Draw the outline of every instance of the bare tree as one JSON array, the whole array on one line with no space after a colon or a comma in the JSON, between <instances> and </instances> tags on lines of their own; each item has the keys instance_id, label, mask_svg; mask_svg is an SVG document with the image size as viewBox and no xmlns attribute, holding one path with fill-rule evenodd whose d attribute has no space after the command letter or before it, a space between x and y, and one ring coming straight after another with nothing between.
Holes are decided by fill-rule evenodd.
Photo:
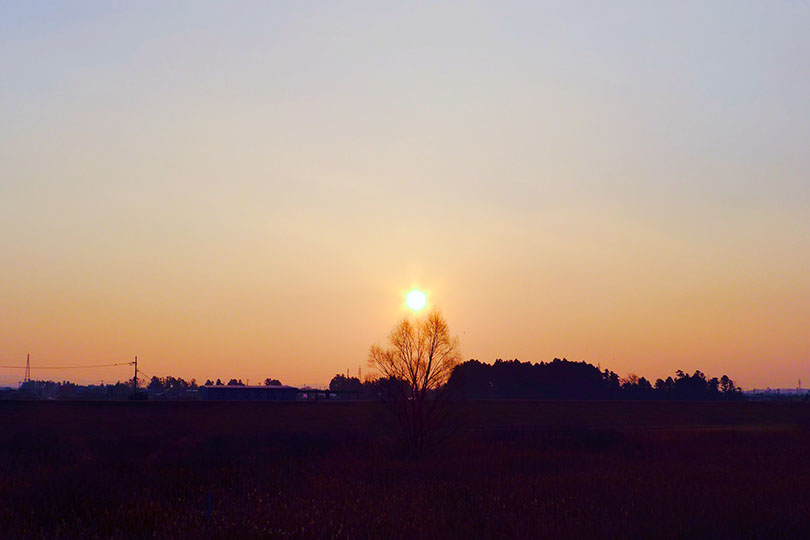
<instances>
[{"instance_id":1,"label":"bare tree","mask_svg":"<svg viewBox=\"0 0 810 540\"><path fill-rule=\"evenodd\" d=\"M450 335L448 325L438 310L433 310L424 317L413 321L406 318L396 325L388 337L388 346L384 348L373 344L369 353L369 364L382 375L392 409L400 423L413 452L420 453L425 447L426 437L440 417L442 403L445 398L446 385L454 368L460 363L459 339Z\"/></svg>"}]
</instances>

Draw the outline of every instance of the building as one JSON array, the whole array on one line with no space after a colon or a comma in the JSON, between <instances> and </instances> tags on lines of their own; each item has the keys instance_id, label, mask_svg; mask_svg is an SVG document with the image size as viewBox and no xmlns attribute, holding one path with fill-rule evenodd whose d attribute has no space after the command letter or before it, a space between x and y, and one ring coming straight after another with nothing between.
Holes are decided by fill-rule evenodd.
<instances>
[{"instance_id":1,"label":"building","mask_svg":"<svg viewBox=\"0 0 810 540\"><path fill-rule=\"evenodd\" d=\"M298 388L283 385L267 386L226 386L203 386L199 388L200 399L206 401L296 401L299 392Z\"/></svg>"}]
</instances>

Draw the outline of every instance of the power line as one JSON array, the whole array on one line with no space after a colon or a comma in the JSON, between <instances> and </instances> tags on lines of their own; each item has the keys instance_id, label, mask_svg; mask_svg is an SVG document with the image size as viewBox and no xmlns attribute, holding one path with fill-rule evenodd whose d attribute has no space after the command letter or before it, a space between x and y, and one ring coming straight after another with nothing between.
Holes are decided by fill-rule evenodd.
<instances>
[{"instance_id":1,"label":"power line","mask_svg":"<svg viewBox=\"0 0 810 540\"><path fill-rule=\"evenodd\" d=\"M107 364L87 365L63 366L38 366L30 367L31 370L49 370L72 369L80 369L93 368L108 367L129 365L133 365L133 362L127 362L123 363L115 363ZM27 369L27 366L8 366L2 365L0 368L15 369Z\"/></svg>"},{"instance_id":2,"label":"power line","mask_svg":"<svg viewBox=\"0 0 810 540\"><path fill-rule=\"evenodd\" d=\"M124 363L101 364L95 365L89 365L67 366L52 366L36 367L31 369L45 369L49 370L58 369L75 369L96 368L105 367L122 366L126 365L128 366L133 364L133 362L126 362Z\"/></svg>"}]
</instances>

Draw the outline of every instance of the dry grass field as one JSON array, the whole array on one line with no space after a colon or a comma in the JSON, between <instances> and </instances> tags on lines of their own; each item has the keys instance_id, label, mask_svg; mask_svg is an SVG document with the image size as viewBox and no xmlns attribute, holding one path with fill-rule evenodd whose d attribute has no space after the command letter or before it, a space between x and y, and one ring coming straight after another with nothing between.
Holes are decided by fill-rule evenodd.
<instances>
[{"instance_id":1,"label":"dry grass field","mask_svg":"<svg viewBox=\"0 0 810 540\"><path fill-rule=\"evenodd\" d=\"M0 536L4 538L211 537L381 538L396 537L498 537L521 538L645 537L672 538L807 537L810 533L810 405L775 403L588 402L503 401L456 403L442 442L418 460L401 453L384 407L375 403L136 403L0 402Z\"/></svg>"}]
</instances>

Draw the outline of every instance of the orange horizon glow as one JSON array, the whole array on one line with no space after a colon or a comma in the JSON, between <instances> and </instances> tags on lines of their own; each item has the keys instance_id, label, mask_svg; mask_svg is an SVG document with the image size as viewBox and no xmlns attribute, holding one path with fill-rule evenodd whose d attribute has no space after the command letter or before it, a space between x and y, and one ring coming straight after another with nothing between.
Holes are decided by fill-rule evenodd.
<instances>
[{"instance_id":1,"label":"orange horizon glow","mask_svg":"<svg viewBox=\"0 0 810 540\"><path fill-rule=\"evenodd\" d=\"M789 387L810 379L810 152L808 5L745 5L732 10L702 6L618 4L584 13L573 4L541 5L508 1L464 6L426 4L264 5L229 10L203 0L188 6L134 4L46 10L22 2L0 7L0 50L15 52L0 56L0 295L0 365L22 365L30 352L33 376L87 383L129 379L128 368L45 373L38 366L125 362L137 355L145 374L204 380L277 378L285 384L323 386L337 373L365 372L369 345L384 340L395 323L413 312L406 303L407 286L427 293L430 308L440 308L467 359L541 361L564 357L655 380L682 371L728 376L744 388ZM23 373L0 367L0 386L16 386Z\"/></svg>"}]
</instances>

